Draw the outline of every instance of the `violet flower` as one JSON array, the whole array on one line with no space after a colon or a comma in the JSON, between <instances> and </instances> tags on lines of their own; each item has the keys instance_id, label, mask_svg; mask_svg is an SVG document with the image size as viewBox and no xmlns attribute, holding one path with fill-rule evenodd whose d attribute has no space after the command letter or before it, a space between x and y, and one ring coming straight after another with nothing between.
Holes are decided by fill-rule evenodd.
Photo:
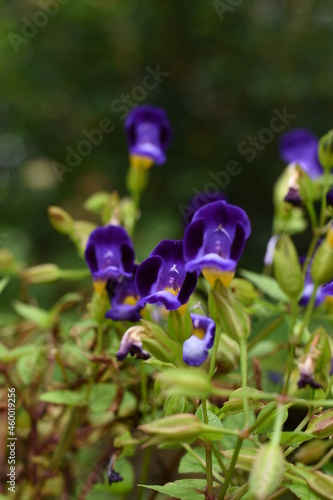
<instances>
[{"instance_id":1,"label":"violet flower","mask_svg":"<svg viewBox=\"0 0 333 500\"><path fill-rule=\"evenodd\" d=\"M193 326L193 332L190 338L183 343L183 359L186 364L193 366L199 366L205 361L208 355L208 350L213 346L215 335L215 324L213 320L204 316L197 314L191 314Z\"/></svg>"},{"instance_id":2,"label":"violet flower","mask_svg":"<svg viewBox=\"0 0 333 500\"><path fill-rule=\"evenodd\" d=\"M105 317L116 321L126 320L135 322L141 320L140 312L141 308L138 302L140 297L139 297L135 281L135 276L138 265L134 265L132 271L133 275L129 278L125 278L121 281L116 281L108 280L107 289L111 304L111 309L106 313Z\"/></svg>"},{"instance_id":3,"label":"violet flower","mask_svg":"<svg viewBox=\"0 0 333 500\"><path fill-rule=\"evenodd\" d=\"M136 283L139 294L142 297L139 303L143 307L146 303L153 304L163 304L167 310L175 310L187 303L197 284L197 273L193 272L186 272L183 254L183 240L163 240L159 244L151 253L149 258L142 262L137 271L136 276Z\"/></svg>"},{"instance_id":4,"label":"violet flower","mask_svg":"<svg viewBox=\"0 0 333 500\"><path fill-rule=\"evenodd\" d=\"M92 275L96 290L100 287L104 288L108 280L118 281L122 277L130 278L133 275L132 270L135 256L133 246L130 238L123 227L110 225L96 229L90 234L85 252L85 258Z\"/></svg>"},{"instance_id":5,"label":"violet flower","mask_svg":"<svg viewBox=\"0 0 333 500\"><path fill-rule=\"evenodd\" d=\"M191 222L186 229L184 237L184 252L186 263L185 269L190 272L202 272L209 283L213 286L217 278L227 287L230 283L234 275L236 267L244 249L245 243L251 232L251 227L247 214L239 207L231 205L224 201L217 201L204 206L195 213Z\"/></svg>"},{"instance_id":6,"label":"violet flower","mask_svg":"<svg viewBox=\"0 0 333 500\"><path fill-rule=\"evenodd\" d=\"M315 179L323 174L323 169L318 158L318 139L311 131L305 128L298 128L286 133L281 137L279 148L280 155L283 161L288 164L293 163L297 163L307 173L310 178Z\"/></svg>"},{"instance_id":7,"label":"violet flower","mask_svg":"<svg viewBox=\"0 0 333 500\"><path fill-rule=\"evenodd\" d=\"M135 108L130 112L125 121L125 128L129 150L131 161L134 166L137 164L143 164L148 168L155 162L158 166L166 162L166 151L171 141L172 135L172 131L170 123L166 113L163 109L149 105L143 105ZM142 163L142 159L147 161Z\"/></svg>"},{"instance_id":8,"label":"violet flower","mask_svg":"<svg viewBox=\"0 0 333 500\"><path fill-rule=\"evenodd\" d=\"M133 326L126 331L122 338L119 349L116 356L118 361L124 360L127 356L129 354L139 359L147 359L150 357L149 353L143 350L142 340L141 342L140 334L144 332L143 327L139 326Z\"/></svg>"}]
</instances>

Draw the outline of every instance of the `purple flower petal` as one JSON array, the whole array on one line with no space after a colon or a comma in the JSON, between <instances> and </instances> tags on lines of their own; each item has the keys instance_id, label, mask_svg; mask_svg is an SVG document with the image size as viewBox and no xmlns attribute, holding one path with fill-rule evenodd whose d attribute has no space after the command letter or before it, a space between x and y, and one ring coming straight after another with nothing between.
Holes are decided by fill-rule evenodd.
<instances>
[{"instance_id":1,"label":"purple flower petal","mask_svg":"<svg viewBox=\"0 0 333 500\"><path fill-rule=\"evenodd\" d=\"M199 366L205 361L208 355L208 350L213 346L215 335L215 324L213 320L204 316L196 314L191 314L193 326L193 333L189 339L184 342L183 347L183 359L186 364L193 366Z\"/></svg>"},{"instance_id":2,"label":"purple flower petal","mask_svg":"<svg viewBox=\"0 0 333 500\"><path fill-rule=\"evenodd\" d=\"M323 170L318 159L318 139L310 130L303 128L298 128L284 134L281 138L279 148L280 155L284 162L288 164L291 163L298 163L305 172L313 179L323 174Z\"/></svg>"},{"instance_id":3,"label":"purple flower petal","mask_svg":"<svg viewBox=\"0 0 333 500\"><path fill-rule=\"evenodd\" d=\"M125 127L130 155L136 155L151 158L156 164L161 165L166 161L166 151L171 141L172 135L172 129L166 113L163 109L149 105L141 105L131 111L125 121Z\"/></svg>"}]
</instances>

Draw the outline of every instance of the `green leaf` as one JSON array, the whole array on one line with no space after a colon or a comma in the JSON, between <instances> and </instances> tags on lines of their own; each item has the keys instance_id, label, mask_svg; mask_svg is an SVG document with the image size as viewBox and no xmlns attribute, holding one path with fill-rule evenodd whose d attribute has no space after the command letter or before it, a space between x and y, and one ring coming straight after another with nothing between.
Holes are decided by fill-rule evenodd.
<instances>
[{"instance_id":1,"label":"green leaf","mask_svg":"<svg viewBox=\"0 0 333 500\"><path fill-rule=\"evenodd\" d=\"M321 499L322 497L315 494L307 485L298 483L286 483L285 486L301 500L310 500Z\"/></svg>"},{"instance_id":2,"label":"green leaf","mask_svg":"<svg viewBox=\"0 0 333 500\"><path fill-rule=\"evenodd\" d=\"M54 404L66 405L75 406L83 406L86 404L84 396L82 393L68 390L52 390L54 391L49 391L41 395L39 398L42 401Z\"/></svg>"},{"instance_id":3,"label":"green leaf","mask_svg":"<svg viewBox=\"0 0 333 500\"><path fill-rule=\"evenodd\" d=\"M33 345L23 345L10 350L4 345L0 343L0 361L7 363L15 361L20 358L27 355L32 355L32 354L36 353L37 346Z\"/></svg>"},{"instance_id":4,"label":"green leaf","mask_svg":"<svg viewBox=\"0 0 333 500\"><path fill-rule=\"evenodd\" d=\"M47 328L51 326L53 319L50 313L35 306L26 304L16 301L13 306L16 312L25 319L30 321L42 328Z\"/></svg>"},{"instance_id":5,"label":"green leaf","mask_svg":"<svg viewBox=\"0 0 333 500\"><path fill-rule=\"evenodd\" d=\"M257 434L264 434L272 431L274 428L276 416L276 402L270 402L261 410L257 418L257 420L261 422L256 429L254 433ZM283 417L282 424L286 421L288 417L288 410L283 406Z\"/></svg>"},{"instance_id":6,"label":"green leaf","mask_svg":"<svg viewBox=\"0 0 333 500\"><path fill-rule=\"evenodd\" d=\"M117 385L110 383L100 383L98 384L94 384L92 387L89 398L89 403L90 411L97 413L105 411L109 409L116 396L117 390ZM82 399L84 398L86 389L80 393L82 394Z\"/></svg>"},{"instance_id":7,"label":"green leaf","mask_svg":"<svg viewBox=\"0 0 333 500\"><path fill-rule=\"evenodd\" d=\"M179 474L205 474L205 466L199 463L197 459L187 452L186 454L182 456L179 466L178 471ZM193 450L202 460L204 463L206 459L205 456L205 447L196 447ZM219 473L221 469L214 454L213 454L212 458L212 462L213 470Z\"/></svg>"},{"instance_id":8,"label":"green leaf","mask_svg":"<svg viewBox=\"0 0 333 500\"><path fill-rule=\"evenodd\" d=\"M282 290L274 278L255 273L245 270L240 270L239 273L244 277L253 283L259 289L267 295L273 299L279 302L288 302L288 297Z\"/></svg>"},{"instance_id":9,"label":"green leaf","mask_svg":"<svg viewBox=\"0 0 333 500\"><path fill-rule=\"evenodd\" d=\"M206 480L202 479L181 479L163 486L155 485L138 485L140 486L157 491L166 495L172 497L182 500L205 500ZM214 482L213 486L218 490L220 487L219 483Z\"/></svg>"},{"instance_id":10,"label":"green leaf","mask_svg":"<svg viewBox=\"0 0 333 500\"><path fill-rule=\"evenodd\" d=\"M7 285L10 279L9 277L4 277L0 282L0 294L1 294Z\"/></svg>"},{"instance_id":11,"label":"green leaf","mask_svg":"<svg viewBox=\"0 0 333 500\"><path fill-rule=\"evenodd\" d=\"M298 446L304 442L309 441L316 438L314 435L302 432L297 432L293 431L291 432L282 432L281 435L280 439L280 443L285 446L293 446L297 447ZM267 435L271 438L272 437L272 433Z\"/></svg>"}]
</instances>

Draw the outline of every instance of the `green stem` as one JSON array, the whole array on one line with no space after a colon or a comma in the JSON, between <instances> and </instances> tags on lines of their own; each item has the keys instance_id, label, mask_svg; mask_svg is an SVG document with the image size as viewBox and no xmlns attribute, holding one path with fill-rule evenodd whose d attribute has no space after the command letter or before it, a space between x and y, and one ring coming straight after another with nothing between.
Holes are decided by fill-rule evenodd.
<instances>
[{"instance_id":1,"label":"green stem","mask_svg":"<svg viewBox=\"0 0 333 500\"><path fill-rule=\"evenodd\" d=\"M248 344L248 351L253 348L256 344L264 339L271 333L284 321L284 318L285 317L281 316L276 319L261 332L250 342Z\"/></svg>"},{"instance_id":2,"label":"green stem","mask_svg":"<svg viewBox=\"0 0 333 500\"><path fill-rule=\"evenodd\" d=\"M315 285L309 302L305 311L304 319L303 320L300 330L298 334L298 337L300 340L305 327L307 326L310 320L314 307L315 300L318 287L318 285Z\"/></svg>"},{"instance_id":3,"label":"green stem","mask_svg":"<svg viewBox=\"0 0 333 500\"><path fill-rule=\"evenodd\" d=\"M142 405L143 421L145 422L146 417L148 410L148 400L147 379L147 375L145 369L145 364L141 361L139 361L140 365L141 379L141 389Z\"/></svg>"},{"instance_id":4,"label":"green stem","mask_svg":"<svg viewBox=\"0 0 333 500\"><path fill-rule=\"evenodd\" d=\"M247 395L246 397L245 391L247 387L247 344L246 339L242 338L240 340L240 360L241 370L242 388L244 392L243 399L243 405L245 417L245 425L249 424L248 423L248 415L249 409Z\"/></svg>"},{"instance_id":5,"label":"green stem","mask_svg":"<svg viewBox=\"0 0 333 500\"><path fill-rule=\"evenodd\" d=\"M221 331L219 327L217 327L217 330L215 336L213 348L210 362L209 371L208 375L210 380L212 379L214 374L217 356L220 338L221 336Z\"/></svg>"},{"instance_id":6,"label":"green stem","mask_svg":"<svg viewBox=\"0 0 333 500\"><path fill-rule=\"evenodd\" d=\"M315 211L314 208L313 202L311 201L306 204L306 206L309 216L311 223L312 230L314 230L316 228L317 224L317 216Z\"/></svg>"},{"instance_id":7,"label":"green stem","mask_svg":"<svg viewBox=\"0 0 333 500\"><path fill-rule=\"evenodd\" d=\"M149 470L152 453L153 448L150 446L144 450L143 461L140 479L139 484L143 485L147 484ZM137 492L137 500L142 500L144 494L144 490L141 486Z\"/></svg>"},{"instance_id":8,"label":"green stem","mask_svg":"<svg viewBox=\"0 0 333 500\"><path fill-rule=\"evenodd\" d=\"M211 443L209 442L205 442L206 464L206 468L207 490L207 494L208 500L212 500L214 499L213 488L212 465L212 454ZM206 401L204 398L202 401L202 405L203 419L205 424L208 425L208 421L207 406Z\"/></svg>"},{"instance_id":9,"label":"green stem","mask_svg":"<svg viewBox=\"0 0 333 500\"><path fill-rule=\"evenodd\" d=\"M103 351L103 327L101 323L98 323L97 336L97 349L96 351L97 355L101 355Z\"/></svg>"},{"instance_id":10,"label":"green stem","mask_svg":"<svg viewBox=\"0 0 333 500\"><path fill-rule=\"evenodd\" d=\"M215 457L224 475L226 475L227 471L225 466L221 458L221 456L217 446L213 441L212 444L212 450ZM214 475L214 470L213 473Z\"/></svg>"},{"instance_id":11,"label":"green stem","mask_svg":"<svg viewBox=\"0 0 333 500\"><path fill-rule=\"evenodd\" d=\"M289 344L288 353L288 357L287 372L285 381L283 389L283 395L288 393L289 384L292 371L293 371L295 354L295 341L294 332L297 316L297 301L291 301L291 313L292 311L291 327Z\"/></svg>"},{"instance_id":12,"label":"green stem","mask_svg":"<svg viewBox=\"0 0 333 500\"><path fill-rule=\"evenodd\" d=\"M191 448L191 446L186 443L182 443L182 445L187 452L205 469L206 467L205 461ZM222 484L223 484L224 480L224 478L219 474L213 470L212 472L213 476L216 480Z\"/></svg>"},{"instance_id":13,"label":"green stem","mask_svg":"<svg viewBox=\"0 0 333 500\"><path fill-rule=\"evenodd\" d=\"M224 499L231 479L237 460L242 444L243 440L243 438L239 437L236 443L233 454L227 474L225 478L225 481L223 485L219 495L218 500L222 500Z\"/></svg>"},{"instance_id":14,"label":"green stem","mask_svg":"<svg viewBox=\"0 0 333 500\"><path fill-rule=\"evenodd\" d=\"M50 470L56 470L63 456L69 447L72 441L74 434L79 422L80 416L80 412L78 408L73 408L72 406L70 417L66 428L59 442L50 464Z\"/></svg>"},{"instance_id":15,"label":"green stem","mask_svg":"<svg viewBox=\"0 0 333 500\"><path fill-rule=\"evenodd\" d=\"M278 446L280 443L281 434L282 430L284 413L284 407L282 404L278 404L274 427L274 430L271 442L273 445Z\"/></svg>"}]
</instances>

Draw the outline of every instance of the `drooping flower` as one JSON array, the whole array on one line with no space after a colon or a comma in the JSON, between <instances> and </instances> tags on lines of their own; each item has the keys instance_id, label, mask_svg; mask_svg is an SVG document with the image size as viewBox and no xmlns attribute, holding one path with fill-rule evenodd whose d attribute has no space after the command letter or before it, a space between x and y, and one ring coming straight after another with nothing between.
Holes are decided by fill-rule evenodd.
<instances>
[{"instance_id":1,"label":"drooping flower","mask_svg":"<svg viewBox=\"0 0 333 500\"><path fill-rule=\"evenodd\" d=\"M315 376L315 369L314 358L312 353L308 353L301 358L298 362L298 366L300 374L300 377L297 383L298 388L303 388L309 385L315 389L321 388L321 384L315 381L314 374Z\"/></svg>"},{"instance_id":2,"label":"drooping flower","mask_svg":"<svg viewBox=\"0 0 333 500\"><path fill-rule=\"evenodd\" d=\"M101 227L94 230L89 237L85 252L85 258L92 275L94 282L95 289L100 290L104 288L108 280L117 281L123 277L131 278L133 274L132 270L135 256L133 246L130 238L123 227L110 225L109 226Z\"/></svg>"},{"instance_id":3,"label":"drooping flower","mask_svg":"<svg viewBox=\"0 0 333 500\"><path fill-rule=\"evenodd\" d=\"M224 201L218 201L204 206L195 213L191 222L186 229L184 239L184 252L186 263L185 267L187 271L191 271L202 272L209 283L213 286L218 278L225 286L229 286L235 272L237 264L242 254L246 241L250 235L251 231L251 227L247 214L239 207L231 205Z\"/></svg>"},{"instance_id":4,"label":"drooping flower","mask_svg":"<svg viewBox=\"0 0 333 500\"><path fill-rule=\"evenodd\" d=\"M120 345L120 347L116 356L118 361L121 361L126 358L128 354L135 357L139 359L147 359L150 357L148 352L144 351L140 335L145 332L142 326L133 326L126 331L123 336Z\"/></svg>"},{"instance_id":5,"label":"drooping flower","mask_svg":"<svg viewBox=\"0 0 333 500\"><path fill-rule=\"evenodd\" d=\"M148 168L155 162L158 166L166 162L166 151L171 141L172 135L172 131L170 123L166 113L163 109L149 105L143 105L135 108L130 112L125 121L125 127L130 156L132 166L142 165Z\"/></svg>"},{"instance_id":6,"label":"drooping flower","mask_svg":"<svg viewBox=\"0 0 333 500\"><path fill-rule=\"evenodd\" d=\"M140 298L137 289L135 281L135 276L138 265L134 264L132 271L133 275L129 278L124 278L120 281L109 280L107 284L107 290L111 304L111 309L106 313L106 317L116 321L120 320L139 321L141 317L139 312L141 308L138 302Z\"/></svg>"},{"instance_id":7,"label":"drooping flower","mask_svg":"<svg viewBox=\"0 0 333 500\"><path fill-rule=\"evenodd\" d=\"M302 169L308 174L310 178L314 179L322 175L323 169L318 159L318 139L311 131L305 128L296 128L282 135L280 142L279 149L280 155L283 161L288 164L295 163L299 164Z\"/></svg>"},{"instance_id":8,"label":"drooping flower","mask_svg":"<svg viewBox=\"0 0 333 500\"><path fill-rule=\"evenodd\" d=\"M139 267L136 274L136 283L139 294L142 297L139 303L143 307L146 303L153 304L163 304L167 310L175 310L187 303L197 284L197 273L193 272L186 272L183 254L183 240L163 240L159 244L151 253L150 255Z\"/></svg>"},{"instance_id":9,"label":"drooping flower","mask_svg":"<svg viewBox=\"0 0 333 500\"><path fill-rule=\"evenodd\" d=\"M215 324L213 320L202 315L196 314L191 314L193 326L193 332L190 338L183 343L183 359L186 364L193 366L199 366L205 361L208 355L208 350L213 346L215 335Z\"/></svg>"}]
</instances>

